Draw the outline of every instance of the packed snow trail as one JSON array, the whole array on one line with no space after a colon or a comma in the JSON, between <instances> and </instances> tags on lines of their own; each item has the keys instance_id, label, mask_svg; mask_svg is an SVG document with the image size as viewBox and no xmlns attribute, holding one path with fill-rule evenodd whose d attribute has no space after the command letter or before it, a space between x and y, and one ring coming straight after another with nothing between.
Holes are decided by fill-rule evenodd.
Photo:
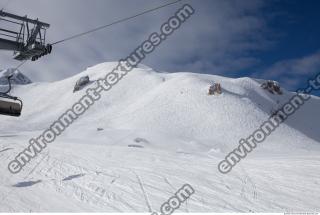
<instances>
[{"instance_id":1,"label":"packed snow trail","mask_svg":"<svg viewBox=\"0 0 320 215\"><path fill-rule=\"evenodd\" d=\"M0 147L0 211L6 212L138 212L159 211L161 204L168 200L182 185L188 183L197 191L179 210L183 212L293 212L319 211L320 193L318 173L320 169L320 148L319 115L320 101L319 97L314 97L281 126L249 156L238 164L230 174L222 175L216 167L223 157L237 146L239 139L248 136L282 104L288 101L293 93L284 90L284 95L273 95L259 87L263 81L246 78L234 79L217 76L188 73L172 73L156 72L150 68L142 65L132 71L111 90L105 93L100 101L66 130L61 136L17 175L12 175L7 168L7 164L26 147L30 138L37 136L83 95L88 87L93 87L96 83L92 83L80 91L73 94L73 88L78 78L88 75L92 81L105 76L117 63L104 63L87 69L82 73L64 80L52 83L32 83L25 85L15 85L12 93L22 98L26 104L21 118L12 118L0 116ZM221 83L223 95L218 96L207 96L208 87L214 82Z\"/></svg>"}]
</instances>

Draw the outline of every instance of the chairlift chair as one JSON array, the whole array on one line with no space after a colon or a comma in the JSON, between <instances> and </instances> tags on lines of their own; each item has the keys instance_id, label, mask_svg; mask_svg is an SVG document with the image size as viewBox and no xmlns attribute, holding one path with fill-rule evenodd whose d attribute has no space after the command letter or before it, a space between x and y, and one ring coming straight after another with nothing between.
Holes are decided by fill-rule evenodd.
<instances>
[{"instance_id":1,"label":"chairlift chair","mask_svg":"<svg viewBox=\"0 0 320 215\"><path fill-rule=\"evenodd\" d=\"M52 45L46 43L46 31L50 26L49 24L32 19L5 12L1 10L0 13L0 23L4 25L0 29L0 50L14 51L14 59L21 61L30 60L34 61L43 56L51 53L52 49Z\"/></svg>"},{"instance_id":2,"label":"chairlift chair","mask_svg":"<svg viewBox=\"0 0 320 215\"><path fill-rule=\"evenodd\" d=\"M8 90L5 92L0 92L0 115L4 115L18 117L21 115L22 108L23 106L23 102L17 97L11 96L7 94L11 91L11 80L10 80L13 76L14 75L9 75L11 76L7 77L9 86Z\"/></svg>"}]
</instances>

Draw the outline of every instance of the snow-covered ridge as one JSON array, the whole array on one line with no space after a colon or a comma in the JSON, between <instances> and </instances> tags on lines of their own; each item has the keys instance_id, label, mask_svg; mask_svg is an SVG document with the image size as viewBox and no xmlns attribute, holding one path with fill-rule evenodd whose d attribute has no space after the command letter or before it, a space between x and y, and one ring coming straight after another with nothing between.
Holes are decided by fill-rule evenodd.
<instances>
[{"instance_id":1,"label":"snow-covered ridge","mask_svg":"<svg viewBox=\"0 0 320 215\"><path fill-rule=\"evenodd\" d=\"M101 126L113 127L118 129L137 129L157 131L184 137L194 137L202 139L227 139L231 142L237 141L242 135L246 135L253 131L294 94L283 89L284 95L273 95L260 87L263 80L257 80L249 78L243 78L235 79L212 75L199 74L182 72L178 73L162 73L156 72L149 67L142 65L132 71L112 89L105 94L98 104L91 108L79 122L88 124L100 121ZM85 92L86 88L96 86L95 80L103 77L116 66L116 62L96 65L77 75L64 80L52 83L38 83L14 88L15 94L21 97L25 102L25 107L21 120L28 124L32 122L31 127L43 128L53 121L62 113L73 105ZM320 141L320 133L315 130L314 125L320 121L320 117L317 113L320 106L320 98L314 97L281 128L291 133L301 132L300 138L305 135L314 139ZM73 93L74 86L78 79L88 74L93 83L77 93ZM221 83L223 94L219 96L208 96L207 92L210 85L216 82ZM12 126L18 126L15 122ZM12 119L7 119L10 123Z\"/></svg>"}]
</instances>

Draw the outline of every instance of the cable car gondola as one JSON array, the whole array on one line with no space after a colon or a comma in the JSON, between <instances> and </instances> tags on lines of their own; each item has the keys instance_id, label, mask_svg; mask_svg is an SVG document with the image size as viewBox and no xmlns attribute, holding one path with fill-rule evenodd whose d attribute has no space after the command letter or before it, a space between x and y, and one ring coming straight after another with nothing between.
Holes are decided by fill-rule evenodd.
<instances>
[{"instance_id":1,"label":"cable car gondola","mask_svg":"<svg viewBox=\"0 0 320 215\"><path fill-rule=\"evenodd\" d=\"M21 115L22 107L23 107L23 103L19 98L12 96L8 95L8 94L11 90L11 80L10 80L13 76L14 75L10 75L8 78L7 76L9 88L8 89L6 92L0 92L0 115L4 115L18 117Z\"/></svg>"}]
</instances>

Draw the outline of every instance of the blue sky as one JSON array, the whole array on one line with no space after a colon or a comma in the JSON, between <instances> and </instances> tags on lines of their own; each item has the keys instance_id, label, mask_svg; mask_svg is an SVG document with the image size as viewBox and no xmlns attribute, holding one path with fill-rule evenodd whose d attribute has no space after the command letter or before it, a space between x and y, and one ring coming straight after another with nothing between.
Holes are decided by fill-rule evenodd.
<instances>
[{"instance_id":1,"label":"blue sky","mask_svg":"<svg viewBox=\"0 0 320 215\"><path fill-rule=\"evenodd\" d=\"M280 1L276 1L265 8L262 13L267 14L275 12L273 11L279 12L270 20L269 25L273 32L278 32L279 35L274 37L275 46L264 52L257 53L258 58L263 59L261 64L257 69L257 73L261 68L259 67L270 68L282 64L279 69L283 69L283 72L278 72L277 77L274 75L270 76L284 82L289 89L293 90L300 86L300 87L304 86L306 80L320 71L320 44L319 40L320 36L320 15L319 11L320 7L320 2L315 0L300 1L296 0L284 0ZM299 64L299 60L302 65L305 61L305 65L299 69L305 71L293 72L296 70L293 64ZM293 81L286 82L286 77L292 77ZM310 60L309 64L307 63L308 59ZM287 63L287 66L283 65Z\"/></svg>"},{"instance_id":2,"label":"blue sky","mask_svg":"<svg viewBox=\"0 0 320 215\"><path fill-rule=\"evenodd\" d=\"M319 25L320 16L318 11L320 7L319 1L313 0L300 1L296 0L187 0L182 3L137 19L58 46L54 49L52 55L42 58L38 62L25 64L20 70L35 81L53 81L60 80L78 73L93 65L107 61L115 61L126 56L153 32L158 30L162 23L166 21L183 3L189 3L195 8L196 14L156 51L147 58L143 63L157 70L172 72L188 71L189 72L214 74L232 77L241 77L246 76L258 78L278 80L286 89L294 90L305 85L307 79L320 71L320 49L319 45L320 31ZM6 11L41 19L51 24L48 34L50 42L93 28L136 13L146 8L150 8L168 2L167 0L52 0L9 0ZM19 64L11 59L13 53L5 52L0 52L0 64L2 68L12 67ZM1 7L8 1L0 0Z\"/></svg>"},{"instance_id":3,"label":"blue sky","mask_svg":"<svg viewBox=\"0 0 320 215\"><path fill-rule=\"evenodd\" d=\"M259 64L251 68L250 71L243 69L240 73L236 72L233 74L236 78L239 74L246 76L246 75L261 78L268 78L277 80L286 86L286 88L292 90L305 86L307 80L320 72L320 15L319 11L320 7L320 2L315 0L302 1L296 0L288 0L276 1L271 1L261 10L261 14L267 22L270 32L270 38L274 43L267 50L251 53L256 58L261 60ZM314 93L320 95L319 91Z\"/></svg>"},{"instance_id":4,"label":"blue sky","mask_svg":"<svg viewBox=\"0 0 320 215\"><path fill-rule=\"evenodd\" d=\"M278 40L278 44L275 49L266 54L266 59L265 63L272 63L280 59L293 58L299 58L317 52L319 48L320 26L320 15L319 10L320 6L320 2L315 0L300 1L296 0L283 0L270 5L266 10L265 13L272 12L272 10L278 10L281 14L275 19L270 24L275 31L279 31L283 35Z\"/></svg>"}]
</instances>

